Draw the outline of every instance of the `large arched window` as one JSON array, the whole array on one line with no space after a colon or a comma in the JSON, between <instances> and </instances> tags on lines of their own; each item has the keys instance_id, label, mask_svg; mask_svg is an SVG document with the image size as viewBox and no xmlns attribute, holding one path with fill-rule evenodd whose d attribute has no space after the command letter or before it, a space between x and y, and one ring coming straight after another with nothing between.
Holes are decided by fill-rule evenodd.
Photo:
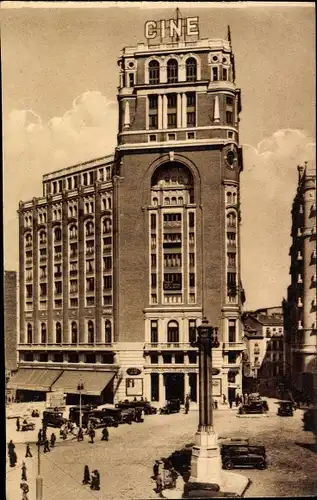
<instances>
[{"instance_id":1,"label":"large arched window","mask_svg":"<svg viewBox=\"0 0 317 500\"><path fill-rule=\"evenodd\" d=\"M197 63L196 59L192 58L188 58L186 62L186 81L195 81L197 78Z\"/></svg>"},{"instance_id":2,"label":"large arched window","mask_svg":"<svg viewBox=\"0 0 317 500\"><path fill-rule=\"evenodd\" d=\"M149 69L149 84L155 84L159 83L160 79L160 65L158 61L154 60L151 60L148 67Z\"/></svg>"},{"instance_id":3,"label":"large arched window","mask_svg":"<svg viewBox=\"0 0 317 500\"><path fill-rule=\"evenodd\" d=\"M62 342L62 331L61 324L62 323L58 322L56 324L56 342L57 344L61 344Z\"/></svg>"},{"instance_id":4,"label":"large arched window","mask_svg":"<svg viewBox=\"0 0 317 500\"><path fill-rule=\"evenodd\" d=\"M176 83L178 80L178 64L176 60L174 59L170 59L167 64L167 82L170 83Z\"/></svg>"},{"instance_id":5,"label":"large arched window","mask_svg":"<svg viewBox=\"0 0 317 500\"><path fill-rule=\"evenodd\" d=\"M93 344L94 342L94 326L93 321L89 320L88 323L88 342L89 344Z\"/></svg>"},{"instance_id":6,"label":"large arched window","mask_svg":"<svg viewBox=\"0 0 317 500\"><path fill-rule=\"evenodd\" d=\"M168 323L167 336L167 342L170 343L179 343L179 326L177 322L178 321L171 321Z\"/></svg>"},{"instance_id":7,"label":"large arched window","mask_svg":"<svg viewBox=\"0 0 317 500\"><path fill-rule=\"evenodd\" d=\"M46 325L45 323L41 323L41 343L45 344L47 341L47 330Z\"/></svg>"},{"instance_id":8,"label":"large arched window","mask_svg":"<svg viewBox=\"0 0 317 500\"><path fill-rule=\"evenodd\" d=\"M27 343L30 344L33 342L32 333L32 326L29 322L27 325Z\"/></svg>"},{"instance_id":9,"label":"large arched window","mask_svg":"<svg viewBox=\"0 0 317 500\"><path fill-rule=\"evenodd\" d=\"M107 344L111 344L112 340L112 333L111 322L108 320L106 320L105 323L105 343Z\"/></svg>"},{"instance_id":10,"label":"large arched window","mask_svg":"<svg viewBox=\"0 0 317 500\"><path fill-rule=\"evenodd\" d=\"M71 343L73 344L77 344L78 340L78 331L77 324L74 320L71 324Z\"/></svg>"}]
</instances>

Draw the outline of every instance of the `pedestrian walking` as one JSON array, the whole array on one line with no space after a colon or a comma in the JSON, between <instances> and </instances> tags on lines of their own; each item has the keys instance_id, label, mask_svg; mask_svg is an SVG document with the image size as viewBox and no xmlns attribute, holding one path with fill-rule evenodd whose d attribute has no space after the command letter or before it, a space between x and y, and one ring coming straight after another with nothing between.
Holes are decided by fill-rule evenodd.
<instances>
[{"instance_id":1,"label":"pedestrian walking","mask_svg":"<svg viewBox=\"0 0 317 500\"><path fill-rule=\"evenodd\" d=\"M238 407L240 402L240 397L239 393L237 393L235 399L235 403L237 408Z\"/></svg>"},{"instance_id":2,"label":"pedestrian walking","mask_svg":"<svg viewBox=\"0 0 317 500\"><path fill-rule=\"evenodd\" d=\"M176 488L176 483L178 475L178 474L174 467L173 466L170 470L171 477L172 483L172 488Z\"/></svg>"},{"instance_id":3,"label":"pedestrian walking","mask_svg":"<svg viewBox=\"0 0 317 500\"><path fill-rule=\"evenodd\" d=\"M95 470L95 478L96 476L95 483L95 488L98 492L100 489L100 475L98 470Z\"/></svg>"},{"instance_id":4,"label":"pedestrian walking","mask_svg":"<svg viewBox=\"0 0 317 500\"><path fill-rule=\"evenodd\" d=\"M83 429L80 427L79 427L77 435L77 441L82 441L84 440L84 436Z\"/></svg>"},{"instance_id":5,"label":"pedestrian walking","mask_svg":"<svg viewBox=\"0 0 317 500\"><path fill-rule=\"evenodd\" d=\"M224 393L222 396L223 401L223 405L225 405L227 401L226 395Z\"/></svg>"},{"instance_id":6,"label":"pedestrian walking","mask_svg":"<svg viewBox=\"0 0 317 500\"><path fill-rule=\"evenodd\" d=\"M105 440L108 441L109 436L109 432L107 427L105 426L102 431L102 436L101 440Z\"/></svg>"},{"instance_id":7,"label":"pedestrian walking","mask_svg":"<svg viewBox=\"0 0 317 500\"><path fill-rule=\"evenodd\" d=\"M41 428L38 432L38 443L41 444L43 439L42 433L42 429Z\"/></svg>"},{"instance_id":8,"label":"pedestrian walking","mask_svg":"<svg viewBox=\"0 0 317 500\"><path fill-rule=\"evenodd\" d=\"M30 446L27 442L26 447L26 451L25 458L31 457L32 458L33 456L30 449Z\"/></svg>"},{"instance_id":9,"label":"pedestrian walking","mask_svg":"<svg viewBox=\"0 0 317 500\"><path fill-rule=\"evenodd\" d=\"M56 437L54 433L52 433L50 439L50 444L53 449L55 447Z\"/></svg>"},{"instance_id":10,"label":"pedestrian walking","mask_svg":"<svg viewBox=\"0 0 317 500\"><path fill-rule=\"evenodd\" d=\"M159 462L157 460L154 462L153 469L153 479L156 480L156 478L159 472Z\"/></svg>"},{"instance_id":11,"label":"pedestrian walking","mask_svg":"<svg viewBox=\"0 0 317 500\"><path fill-rule=\"evenodd\" d=\"M163 482L162 475L159 473L158 472L156 479L156 493L161 493L163 489Z\"/></svg>"},{"instance_id":12,"label":"pedestrian walking","mask_svg":"<svg viewBox=\"0 0 317 500\"><path fill-rule=\"evenodd\" d=\"M188 394L187 393L185 400L185 414L188 414L190 405L190 399Z\"/></svg>"},{"instance_id":13,"label":"pedestrian walking","mask_svg":"<svg viewBox=\"0 0 317 500\"><path fill-rule=\"evenodd\" d=\"M17 417L16 422L16 430L19 431L20 431L20 421L19 417Z\"/></svg>"},{"instance_id":14,"label":"pedestrian walking","mask_svg":"<svg viewBox=\"0 0 317 500\"><path fill-rule=\"evenodd\" d=\"M9 455L10 468L11 467L15 467L17 460L17 456L15 451L13 450L12 450Z\"/></svg>"},{"instance_id":15,"label":"pedestrian walking","mask_svg":"<svg viewBox=\"0 0 317 500\"><path fill-rule=\"evenodd\" d=\"M43 441L46 441L47 439L47 429L44 425L42 433L42 437Z\"/></svg>"},{"instance_id":16,"label":"pedestrian walking","mask_svg":"<svg viewBox=\"0 0 317 500\"><path fill-rule=\"evenodd\" d=\"M91 429L89 434L90 438L90 439L89 443L93 444L94 442L95 433L94 429Z\"/></svg>"},{"instance_id":17,"label":"pedestrian walking","mask_svg":"<svg viewBox=\"0 0 317 500\"><path fill-rule=\"evenodd\" d=\"M93 472L92 470L91 479L91 483L90 487L92 490L96 490L97 483L97 479L96 472L95 469Z\"/></svg>"},{"instance_id":18,"label":"pedestrian walking","mask_svg":"<svg viewBox=\"0 0 317 500\"><path fill-rule=\"evenodd\" d=\"M15 447L15 446L12 440L10 440L10 442L8 444L8 454L10 457L10 454L14 451Z\"/></svg>"},{"instance_id":19,"label":"pedestrian walking","mask_svg":"<svg viewBox=\"0 0 317 500\"><path fill-rule=\"evenodd\" d=\"M22 491L22 500L28 500L28 495L27 495L29 491L29 487L27 483L26 482L22 482L21 484L20 482L20 487Z\"/></svg>"},{"instance_id":20,"label":"pedestrian walking","mask_svg":"<svg viewBox=\"0 0 317 500\"><path fill-rule=\"evenodd\" d=\"M85 485L90 483L90 474L88 465L85 465L84 470L84 475L83 479L82 484Z\"/></svg>"},{"instance_id":21,"label":"pedestrian walking","mask_svg":"<svg viewBox=\"0 0 317 500\"><path fill-rule=\"evenodd\" d=\"M21 480L23 481L27 481L27 477L26 472L27 469L24 461L22 461L21 474Z\"/></svg>"},{"instance_id":22,"label":"pedestrian walking","mask_svg":"<svg viewBox=\"0 0 317 500\"><path fill-rule=\"evenodd\" d=\"M44 442L44 450L43 448L44 453L49 452L50 452L49 442L47 438L46 439Z\"/></svg>"},{"instance_id":23,"label":"pedestrian walking","mask_svg":"<svg viewBox=\"0 0 317 500\"><path fill-rule=\"evenodd\" d=\"M233 405L233 400L231 399L229 399L229 406L231 410Z\"/></svg>"}]
</instances>

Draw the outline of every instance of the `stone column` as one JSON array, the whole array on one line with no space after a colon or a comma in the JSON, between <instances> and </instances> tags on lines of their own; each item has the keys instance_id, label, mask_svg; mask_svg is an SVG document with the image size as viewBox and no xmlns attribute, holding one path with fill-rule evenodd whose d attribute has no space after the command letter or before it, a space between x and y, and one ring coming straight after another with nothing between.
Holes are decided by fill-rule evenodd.
<instances>
[{"instance_id":1,"label":"stone column","mask_svg":"<svg viewBox=\"0 0 317 500\"><path fill-rule=\"evenodd\" d=\"M158 128L160 131L163 127L163 99L162 95L158 95Z\"/></svg>"},{"instance_id":2,"label":"stone column","mask_svg":"<svg viewBox=\"0 0 317 500\"><path fill-rule=\"evenodd\" d=\"M178 128L182 128L183 124L182 126L182 94L178 93L177 96L177 126Z\"/></svg>"},{"instance_id":3,"label":"stone column","mask_svg":"<svg viewBox=\"0 0 317 500\"><path fill-rule=\"evenodd\" d=\"M189 395L190 390L189 381L189 374L190 373L186 372L184 374L184 392L185 398L188 393Z\"/></svg>"},{"instance_id":4,"label":"stone column","mask_svg":"<svg viewBox=\"0 0 317 500\"><path fill-rule=\"evenodd\" d=\"M186 128L187 126L187 98L185 93L182 93L182 128Z\"/></svg>"},{"instance_id":5,"label":"stone column","mask_svg":"<svg viewBox=\"0 0 317 500\"><path fill-rule=\"evenodd\" d=\"M164 375L163 373L159 373L159 403L163 405L165 402L165 390Z\"/></svg>"},{"instance_id":6,"label":"stone column","mask_svg":"<svg viewBox=\"0 0 317 500\"><path fill-rule=\"evenodd\" d=\"M161 128L166 129L167 129L167 96L165 95L163 95L163 104L162 109L163 117L162 121L163 127Z\"/></svg>"}]
</instances>

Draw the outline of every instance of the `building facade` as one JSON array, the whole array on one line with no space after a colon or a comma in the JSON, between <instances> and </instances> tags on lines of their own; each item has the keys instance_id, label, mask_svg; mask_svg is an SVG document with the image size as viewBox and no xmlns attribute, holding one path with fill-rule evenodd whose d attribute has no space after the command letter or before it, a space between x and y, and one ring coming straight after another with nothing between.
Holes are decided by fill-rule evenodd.
<instances>
[{"instance_id":1,"label":"building facade","mask_svg":"<svg viewBox=\"0 0 317 500\"><path fill-rule=\"evenodd\" d=\"M316 297L316 171L305 162L305 166L298 166L298 185L292 208L292 228L291 232L292 242L290 252L291 264L290 268L291 282L287 292L287 298L284 302L285 330L285 369L286 381L296 397L297 396L311 399L317 391L317 354Z\"/></svg>"},{"instance_id":2,"label":"building facade","mask_svg":"<svg viewBox=\"0 0 317 500\"><path fill-rule=\"evenodd\" d=\"M220 347L213 352L214 365L219 369L219 376L213 380L215 399L241 392L241 354L243 350L241 319L242 294L240 271L240 173L243 167L239 135L240 92L235 83L235 68L229 31L227 40L200 39L194 28L196 18L169 20L169 38L161 32L159 41L152 40L153 24L145 30L152 41L125 48L118 62L120 69L118 143L114 155L49 174L43 177L43 197L20 204L20 337L19 341L20 367L62 371L51 387L69 388L79 374L83 379L93 372L106 373L114 400L135 396L162 403L167 399L178 397L183 401L188 392L195 402L198 397L198 371L197 348L190 346L203 315L217 328ZM192 26L186 37L181 34L183 26Z\"/></svg>"},{"instance_id":3,"label":"building facade","mask_svg":"<svg viewBox=\"0 0 317 500\"><path fill-rule=\"evenodd\" d=\"M244 379L244 389L250 387L256 387L264 395L273 397L277 395L279 386L283 379L284 355L284 338L283 315L282 306L274 307L245 312L242 316L244 328L244 340L246 348L244 359L244 365L243 369Z\"/></svg>"},{"instance_id":4,"label":"building facade","mask_svg":"<svg viewBox=\"0 0 317 500\"><path fill-rule=\"evenodd\" d=\"M17 370L17 343L18 321L17 296L18 292L17 283L17 271L4 271L4 336L5 358L5 369L8 376L9 377L12 371Z\"/></svg>"}]
</instances>

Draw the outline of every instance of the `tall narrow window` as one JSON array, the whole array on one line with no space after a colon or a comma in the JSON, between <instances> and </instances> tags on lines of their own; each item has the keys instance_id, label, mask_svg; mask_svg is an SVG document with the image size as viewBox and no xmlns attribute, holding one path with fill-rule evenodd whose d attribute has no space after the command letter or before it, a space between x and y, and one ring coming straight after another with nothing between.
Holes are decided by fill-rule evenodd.
<instances>
[{"instance_id":1,"label":"tall narrow window","mask_svg":"<svg viewBox=\"0 0 317 500\"><path fill-rule=\"evenodd\" d=\"M27 329L27 343L30 344L31 344L33 340L32 337L32 325L29 323L28 322Z\"/></svg>"},{"instance_id":2,"label":"tall narrow window","mask_svg":"<svg viewBox=\"0 0 317 500\"><path fill-rule=\"evenodd\" d=\"M171 321L168 323L167 336L167 342L170 343L179 343L179 326L177 322L175 321Z\"/></svg>"},{"instance_id":3,"label":"tall narrow window","mask_svg":"<svg viewBox=\"0 0 317 500\"><path fill-rule=\"evenodd\" d=\"M94 326L93 321L89 320L88 323L88 342L89 344L93 344L94 342Z\"/></svg>"},{"instance_id":4,"label":"tall narrow window","mask_svg":"<svg viewBox=\"0 0 317 500\"><path fill-rule=\"evenodd\" d=\"M41 343L45 344L47 341L47 332L46 325L45 323L41 323Z\"/></svg>"},{"instance_id":5,"label":"tall narrow window","mask_svg":"<svg viewBox=\"0 0 317 500\"><path fill-rule=\"evenodd\" d=\"M212 69L212 73L213 81L218 81L218 67L213 67Z\"/></svg>"},{"instance_id":6,"label":"tall narrow window","mask_svg":"<svg viewBox=\"0 0 317 500\"><path fill-rule=\"evenodd\" d=\"M157 129L158 127L158 96L156 95L151 95L148 97L149 111L149 128L152 129Z\"/></svg>"},{"instance_id":7,"label":"tall narrow window","mask_svg":"<svg viewBox=\"0 0 317 500\"><path fill-rule=\"evenodd\" d=\"M158 322L155 320L151 320L151 332L150 330L151 342L153 344L157 344L158 342Z\"/></svg>"},{"instance_id":8,"label":"tall narrow window","mask_svg":"<svg viewBox=\"0 0 317 500\"><path fill-rule=\"evenodd\" d=\"M176 83L178 80L178 64L176 60L174 59L170 59L167 64L167 83Z\"/></svg>"},{"instance_id":9,"label":"tall narrow window","mask_svg":"<svg viewBox=\"0 0 317 500\"><path fill-rule=\"evenodd\" d=\"M78 331L77 324L74 320L71 325L71 343L73 344L77 344L78 340Z\"/></svg>"},{"instance_id":10,"label":"tall narrow window","mask_svg":"<svg viewBox=\"0 0 317 500\"><path fill-rule=\"evenodd\" d=\"M112 333L111 322L108 320L106 320L105 323L105 343L107 344L111 344L112 342Z\"/></svg>"},{"instance_id":11,"label":"tall narrow window","mask_svg":"<svg viewBox=\"0 0 317 500\"><path fill-rule=\"evenodd\" d=\"M189 320L189 342L194 342L196 339L196 320Z\"/></svg>"},{"instance_id":12,"label":"tall narrow window","mask_svg":"<svg viewBox=\"0 0 317 500\"><path fill-rule=\"evenodd\" d=\"M151 214L151 229L156 229L156 216L155 214Z\"/></svg>"},{"instance_id":13,"label":"tall narrow window","mask_svg":"<svg viewBox=\"0 0 317 500\"><path fill-rule=\"evenodd\" d=\"M134 85L134 75L135 74L131 73L129 75L129 87L133 87Z\"/></svg>"},{"instance_id":14,"label":"tall narrow window","mask_svg":"<svg viewBox=\"0 0 317 500\"><path fill-rule=\"evenodd\" d=\"M228 337L229 343L233 343L236 342L236 321L234 320L229 320L228 325Z\"/></svg>"},{"instance_id":15,"label":"tall narrow window","mask_svg":"<svg viewBox=\"0 0 317 500\"><path fill-rule=\"evenodd\" d=\"M229 96L227 96L226 99L226 123L229 125L233 125L233 121L234 116L233 111L234 101L233 97Z\"/></svg>"},{"instance_id":16,"label":"tall narrow window","mask_svg":"<svg viewBox=\"0 0 317 500\"><path fill-rule=\"evenodd\" d=\"M167 97L167 124L168 128L175 128L177 125L177 94L168 94Z\"/></svg>"},{"instance_id":17,"label":"tall narrow window","mask_svg":"<svg viewBox=\"0 0 317 500\"><path fill-rule=\"evenodd\" d=\"M186 62L186 81L195 81L197 78L197 63L195 59L193 58L188 58Z\"/></svg>"},{"instance_id":18,"label":"tall narrow window","mask_svg":"<svg viewBox=\"0 0 317 500\"><path fill-rule=\"evenodd\" d=\"M61 324L62 323L58 322L56 324L56 342L57 344L61 344L62 342L62 333Z\"/></svg>"},{"instance_id":19,"label":"tall narrow window","mask_svg":"<svg viewBox=\"0 0 317 500\"><path fill-rule=\"evenodd\" d=\"M149 84L155 84L159 83L160 77L160 66L158 61L154 60L152 60L149 64Z\"/></svg>"},{"instance_id":20,"label":"tall narrow window","mask_svg":"<svg viewBox=\"0 0 317 500\"><path fill-rule=\"evenodd\" d=\"M187 93L187 127L194 127L196 124L196 97L195 93L191 92L192 93Z\"/></svg>"}]
</instances>

